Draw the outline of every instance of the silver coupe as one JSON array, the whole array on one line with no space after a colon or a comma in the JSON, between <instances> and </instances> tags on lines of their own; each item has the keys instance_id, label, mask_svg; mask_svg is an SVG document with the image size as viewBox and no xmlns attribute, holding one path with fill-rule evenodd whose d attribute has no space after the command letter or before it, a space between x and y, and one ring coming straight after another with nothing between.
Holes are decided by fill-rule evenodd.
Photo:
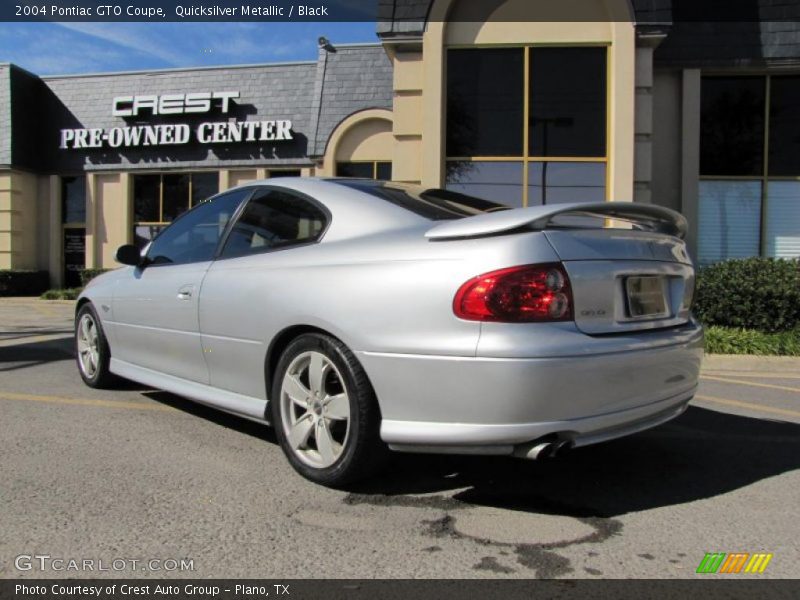
<instances>
[{"instance_id":1,"label":"silver coupe","mask_svg":"<svg viewBox=\"0 0 800 600\"><path fill-rule=\"evenodd\" d=\"M141 251L134 244L120 247L115 258L126 266L94 278L79 297L76 311L76 354L81 377L91 387L107 387L118 375L272 426L290 463L303 476L325 485L340 486L372 473L389 450L409 452L511 455L526 458L549 456L565 448L609 440L658 425L682 413L696 390L703 349L703 330L690 313L695 275L684 241L686 219L670 209L633 203L559 204L515 209L450 191L359 179L286 178L259 181L220 194L181 215Z\"/></svg>"}]
</instances>

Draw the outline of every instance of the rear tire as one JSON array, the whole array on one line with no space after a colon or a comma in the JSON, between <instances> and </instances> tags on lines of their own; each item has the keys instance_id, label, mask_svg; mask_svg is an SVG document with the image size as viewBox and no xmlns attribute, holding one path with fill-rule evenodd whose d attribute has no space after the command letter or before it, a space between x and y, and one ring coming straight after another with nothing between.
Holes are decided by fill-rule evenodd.
<instances>
[{"instance_id":1,"label":"rear tire","mask_svg":"<svg viewBox=\"0 0 800 600\"><path fill-rule=\"evenodd\" d=\"M375 393L363 369L351 351L343 343L330 336L312 333L302 335L291 342L281 356L276 369L272 387L271 401L272 421L281 447L294 469L304 477L316 483L331 487L340 487L367 477L376 471L389 451L379 437L380 415Z\"/></svg>"},{"instance_id":2,"label":"rear tire","mask_svg":"<svg viewBox=\"0 0 800 600\"><path fill-rule=\"evenodd\" d=\"M99 389L114 387L118 380L109 370L110 356L110 349L99 319L91 303L87 302L78 311L75 321L75 350L78 369L83 382L90 387Z\"/></svg>"}]
</instances>

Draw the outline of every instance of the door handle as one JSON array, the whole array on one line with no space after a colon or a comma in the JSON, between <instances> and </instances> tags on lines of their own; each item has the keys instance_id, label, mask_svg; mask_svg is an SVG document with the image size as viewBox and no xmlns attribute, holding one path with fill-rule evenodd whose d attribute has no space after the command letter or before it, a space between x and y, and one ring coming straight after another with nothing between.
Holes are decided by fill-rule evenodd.
<instances>
[{"instance_id":1,"label":"door handle","mask_svg":"<svg viewBox=\"0 0 800 600\"><path fill-rule=\"evenodd\" d=\"M193 286L185 286L180 288L176 297L180 300L187 300L191 299L193 290Z\"/></svg>"}]
</instances>

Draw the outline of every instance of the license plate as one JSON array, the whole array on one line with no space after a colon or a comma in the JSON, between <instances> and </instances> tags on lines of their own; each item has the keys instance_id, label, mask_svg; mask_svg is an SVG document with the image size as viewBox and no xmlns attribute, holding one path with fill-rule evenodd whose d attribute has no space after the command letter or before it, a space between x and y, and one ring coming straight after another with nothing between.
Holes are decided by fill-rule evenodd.
<instances>
[{"instance_id":1,"label":"license plate","mask_svg":"<svg viewBox=\"0 0 800 600\"><path fill-rule=\"evenodd\" d=\"M627 277L625 281L628 303L629 317L634 319L655 318L668 316L664 290L664 278L657 276L637 276L635 277Z\"/></svg>"}]
</instances>

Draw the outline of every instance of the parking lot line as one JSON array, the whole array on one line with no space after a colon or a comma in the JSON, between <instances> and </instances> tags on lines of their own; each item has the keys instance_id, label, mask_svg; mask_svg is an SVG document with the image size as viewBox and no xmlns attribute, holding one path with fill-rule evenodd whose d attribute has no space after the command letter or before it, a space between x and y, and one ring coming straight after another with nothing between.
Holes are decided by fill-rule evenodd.
<instances>
[{"instance_id":1,"label":"parking lot line","mask_svg":"<svg viewBox=\"0 0 800 600\"><path fill-rule=\"evenodd\" d=\"M701 375L700 378L715 381L730 383L738 385L760 387L785 391L800 393L800 388L797 388L772 384L761 383L728 378L705 375Z\"/></svg>"},{"instance_id":2,"label":"parking lot line","mask_svg":"<svg viewBox=\"0 0 800 600\"><path fill-rule=\"evenodd\" d=\"M751 410L800 418L800 411L778 408L757 404L736 400L701 394L696 394L694 398L701 400L735 407L744 408Z\"/></svg>"},{"instance_id":3,"label":"parking lot line","mask_svg":"<svg viewBox=\"0 0 800 600\"><path fill-rule=\"evenodd\" d=\"M778 372L736 372L710 370L703 372L716 376L737 377L763 379L780 379L793 380L800 379L800 375L789 374Z\"/></svg>"},{"instance_id":4,"label":"parking lot line","mask_svg":"<svg viewBox=\"0 0 800 600\"><path fill-rule=\"evenodd\" d=\"M36 395L30 394L0 391L0 400L41 402L95 407L146 410L169 411L177 411L177 409L164 404L132 401L113 401L100 399L78 398L74 398L45 395Z\"/></svg>"}]
</instances>

